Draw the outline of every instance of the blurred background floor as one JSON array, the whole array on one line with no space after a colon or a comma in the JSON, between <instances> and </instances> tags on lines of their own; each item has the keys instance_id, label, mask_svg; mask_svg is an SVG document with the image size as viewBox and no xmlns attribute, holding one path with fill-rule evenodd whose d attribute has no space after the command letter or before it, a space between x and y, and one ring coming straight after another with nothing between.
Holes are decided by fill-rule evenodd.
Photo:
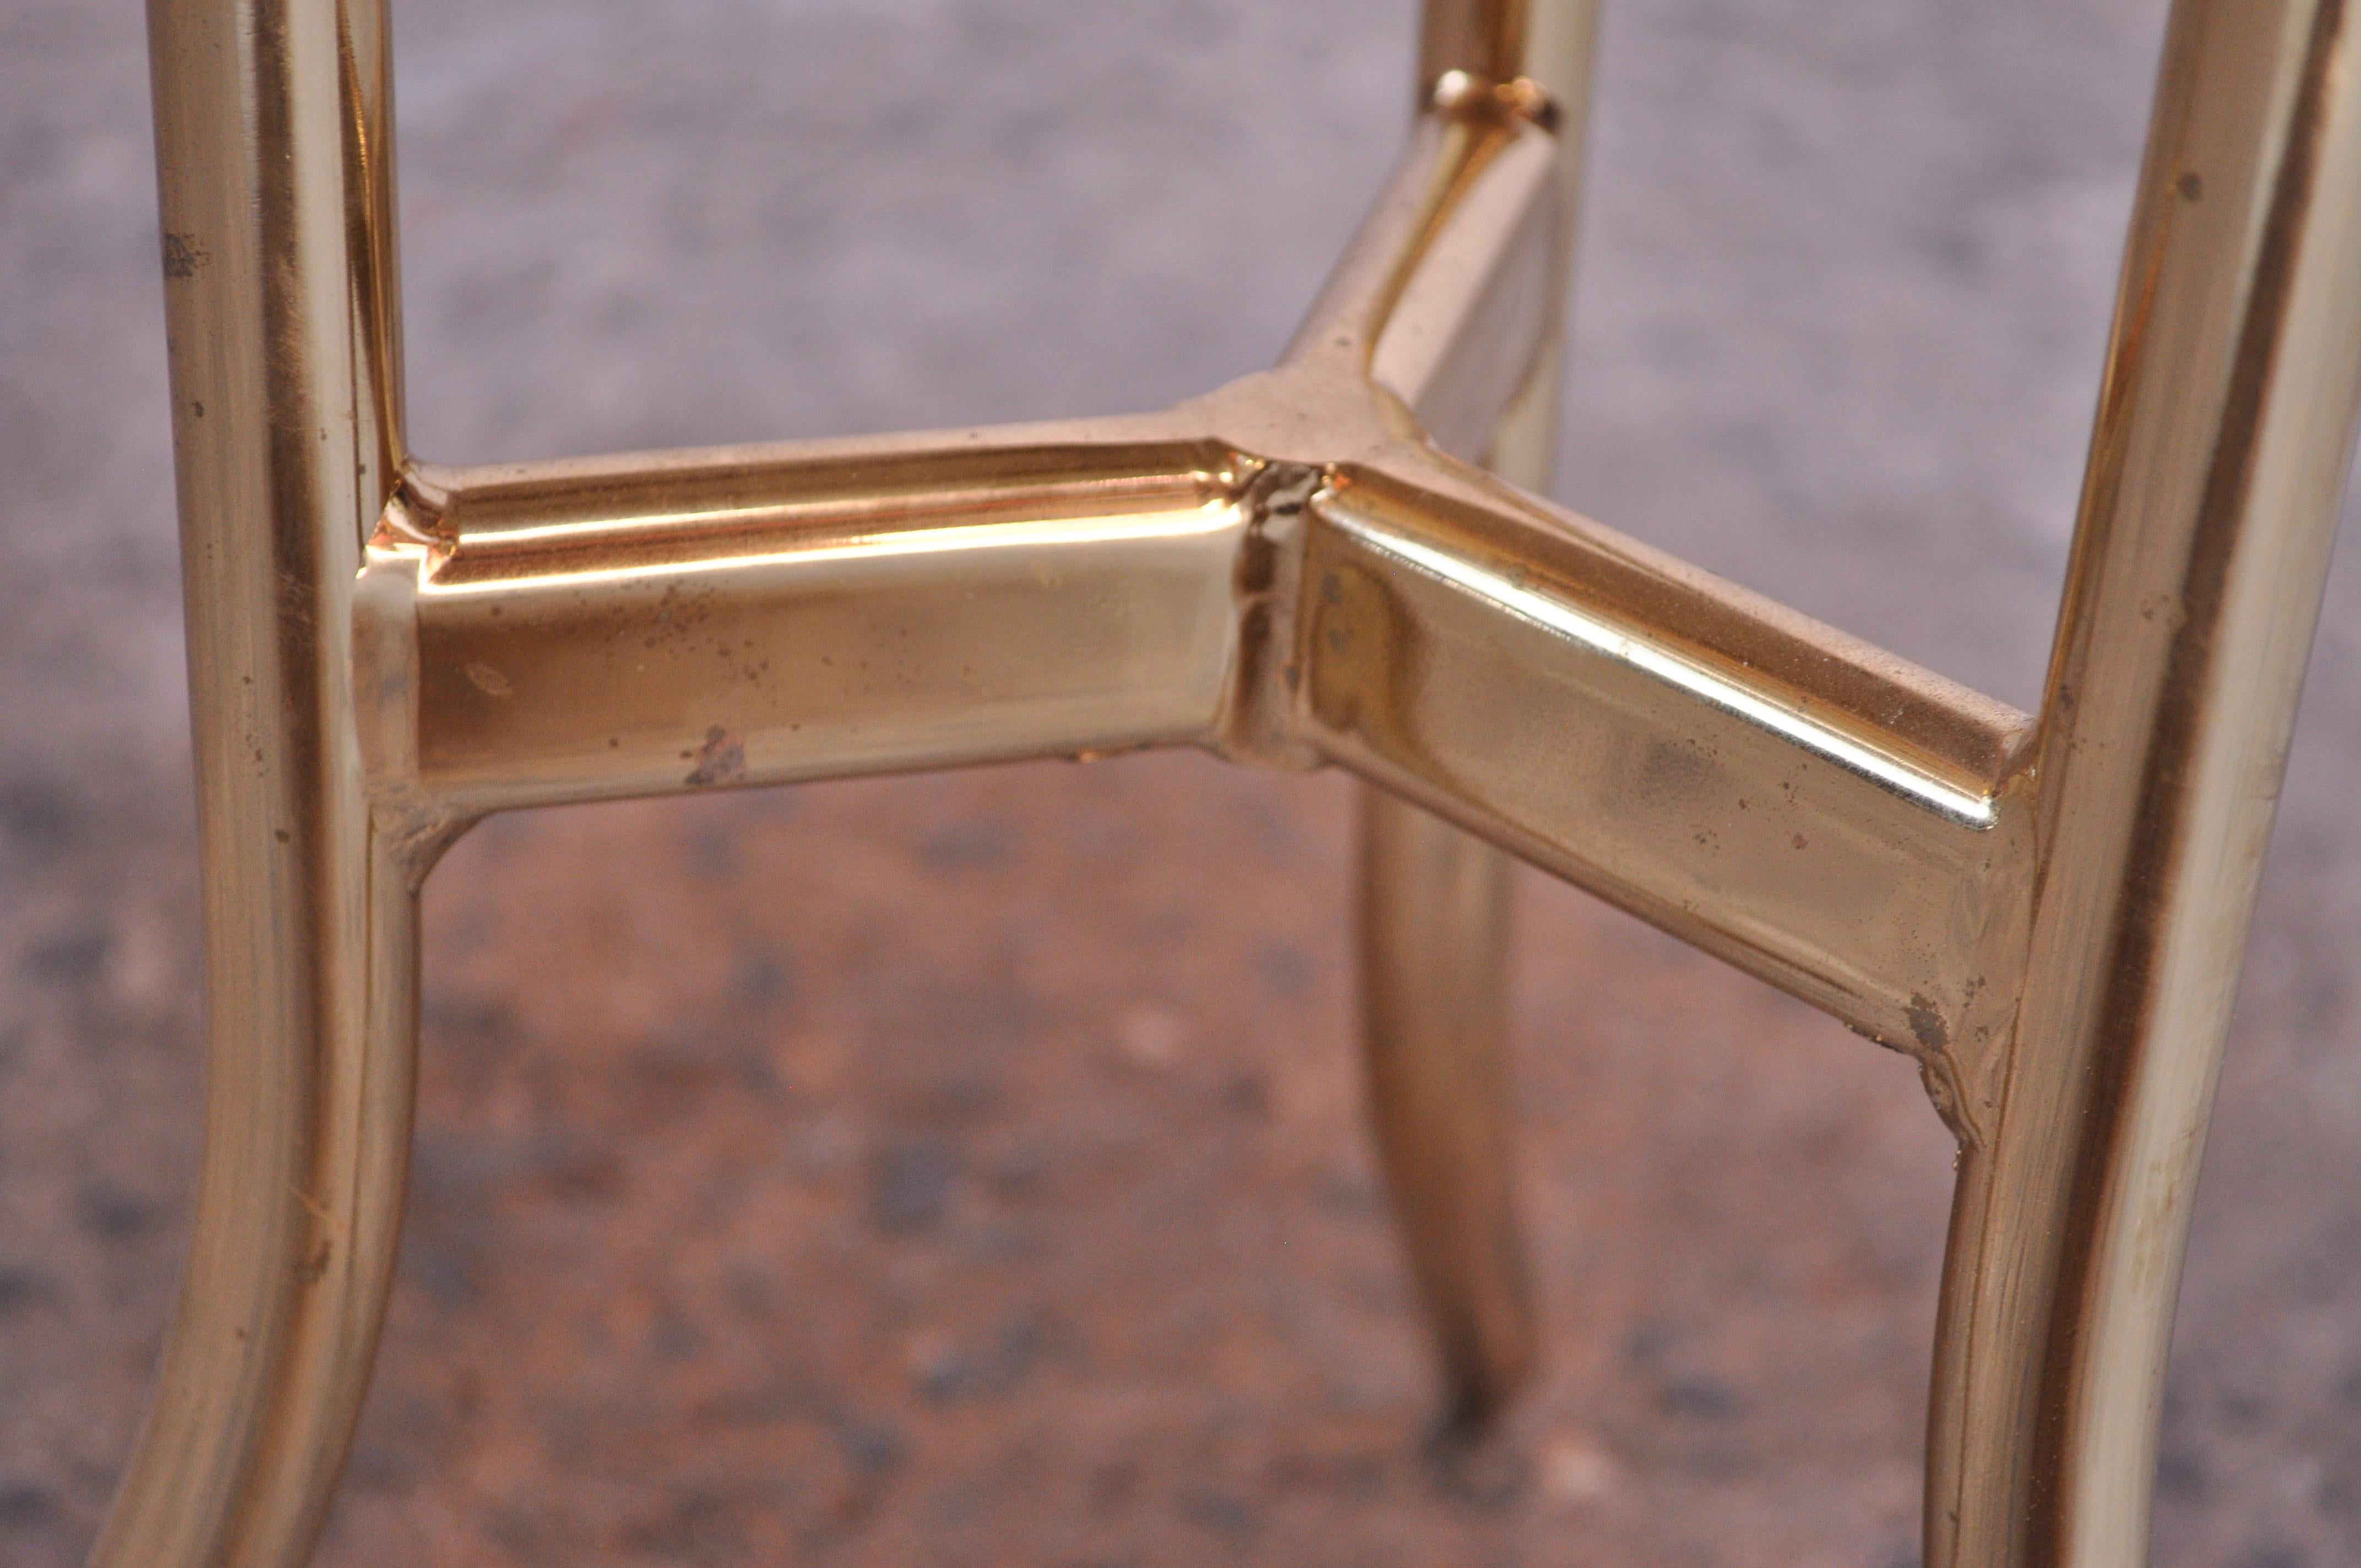
<instances>
[{"instance_id":1,"label":"blurred background floor","mask_svg":"<svg viewBox=\"0 0 2361 1568\"><path fill-rule=\"evenodd\" d=\"M550 813L486 824L432 883L417 1179L382 1364L322 1560L329 1564L877 1563L1913 1564L1925 1372L1950 1152L1906 1062L1538 875L1521 882L1516 1019L1524 1188L1551 1351L1543 1381L1482 1464L1446 1474L1421 1453L1436 1396L1359 1125L1345 948L1351 789L1167 755ZM1412 16L1402 2L1179 0L1093 8L1031 0L400 0L396 26L411 389L420 451L466 460L1010 420L1156 406L1268 363L1400 144ZM1584 510L2023 706L2035 699L2161 25L2158 1L1629 0L1608 17L1559 496ZM0 1562L41 1568L80 1562L141 1409L183 1238L196 1134L193 868L145 67L136 5L0 0ZM2205 1172L2169 1397L2156 1558L2171 1568L2301 1568L2361 1561L2361 559L2346 550L2330 597Z\"/></svg>"}]
</instances>

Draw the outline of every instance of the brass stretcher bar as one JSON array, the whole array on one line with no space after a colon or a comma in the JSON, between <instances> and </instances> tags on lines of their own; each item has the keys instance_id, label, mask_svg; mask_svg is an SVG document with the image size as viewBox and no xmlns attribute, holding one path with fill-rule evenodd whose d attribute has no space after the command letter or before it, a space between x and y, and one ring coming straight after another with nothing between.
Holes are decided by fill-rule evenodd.
<instances>
[{"instance_id":1,"label":"brass stretcher bar","mask_svg":"<svg viewBox=\"0 0 2361 1568\"><path fill-rule=\"evenodd\" d=\"M402 443L385 18L379 0L150 0L208 940L208 1128L193 1244L150 1418L93 1561L121 1567L292 1564L308 1556L357 1414L386 1297L405 1178L416 1045L416 890L444 846L484 814L529 806L1176 744L1282 769L1340 764L1364 778L1363 998L1377 1140L1460 1419L1479 1421L1517 1387L1534 1354L1510 1177L1499 1006L1507 851L1584 886L1913 1056L1962 1151L1936 1353L1926 1519L1929 1565L2133 1564L2143 1558L2161 1371L2199 1149L2361 397L2361 43L2343 0L2176 0L2043 712L2031 718L1533 497L1546 482L1595 17L1587 0L1429 0L1411 147L1279 367L1159 414L942 434L461 468L418 462Z\"/></svg>"}]
</instances>

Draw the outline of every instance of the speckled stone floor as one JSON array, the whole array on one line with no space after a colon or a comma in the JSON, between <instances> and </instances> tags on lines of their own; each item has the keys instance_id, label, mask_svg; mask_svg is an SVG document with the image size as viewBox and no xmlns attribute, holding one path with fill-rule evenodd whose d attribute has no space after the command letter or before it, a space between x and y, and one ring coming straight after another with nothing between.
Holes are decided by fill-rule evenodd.
<instances>
[{"instance_id":1,"label":"speckled stone floor","mask_svg":"<svg viewBox=\"0 0 2361 1568\"><path fill-rule=\"evenodd\" d=\"M1359 1125L1347 991L1350 787L1168 755L578 810L486 824L432 884L417 1179L379 1376L321 1560L331 1564L1112 1563L1913 1564L1923 1390L1949 1150L1907 1067L1767 990L1536 875L1521 883L1516 1014L1524 1188L1551 1345L1545 1376L1493 1453L1452 1471L1423 1456L1435 1397ZM1031 0L405 0L396 6L412 387L421 450L466 460L1151 407L1266 363L1398 147L1411 17L1400 2L1191 0L1090 8ZM1932 0L1631 0L1609 16L1560 495L1590 512L2017 703L2032 701L2056 592L2162 12L2155 0L1961 5ZM138 1415L184 1235L196 1085L192 866L144 62L135 5L0 0L0 1563L62 1568L85 1550ZM2361 560L2347 550L2331 595L2204 1179L2169 1400L2156 1559L2170 1568L2326 1568L2361 1559Z\"/></svg>"}]
</instances>

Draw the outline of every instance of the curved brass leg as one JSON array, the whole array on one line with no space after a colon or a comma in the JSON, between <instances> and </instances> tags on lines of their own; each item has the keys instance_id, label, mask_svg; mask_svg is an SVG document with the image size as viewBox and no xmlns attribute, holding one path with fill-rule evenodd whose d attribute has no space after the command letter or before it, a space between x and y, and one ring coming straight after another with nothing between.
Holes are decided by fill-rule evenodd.
<instances>
[{"instance_id":1,"label":"curved brass leg","mask_svg":"<svg viewBox=\"0 0 2361 1568\"><path fill-rule=\"evenodd\" d=\"M1446 1381L1446 1426L1456 1431L1478 1431L1519 1391L1536 1360L1536 1333L1526 1260L1514 1200L1514 1132L1507 1046L1507 984L1512 860L1490 843L1373 785L1361 786L1358 964L1364 1055L1377 1149ZM1547 484L1555 400L1556 355L1550 353L1495 441L1494 466L1534 488Z\"/></svg>"},{"instance_id":2,"label":"curved brass leg","mask_svg":"<svg viewBox=\"0 0 2361 1568\"><path fill-rule=\"evenodd\" d=\"M325 896L307 898L310 867L270 873L262 854L212 854L207 864L209 1030L204 1157L192 1244L148 1420L92 1563L114 1568L189 1568L301 1563L308 1555L340 1472L367 1386L390 1278L409 1151L414 1059L414 903L404 867L354 838L326 850L319 866Z\"/></svg>"},{"instance_id":3,"label":"curved brass leg","mask_svg":"<svg viewBox=\"0 0 2361 1568\"><path fill-rule=\"evenodd\" d=\"M357 682L400 685L407 666L355 659L356 576L397 466L382 16L368 0L156 0L151 25L206 929L207 1047L204 1151L193 1238L149 1416L93 1561L116 1568L262 1568L302 1562L321 1524L361 1403L389 1285L409 1146L414 1059L414 888L423 841L366 787Z\"/></svg>"},{"instance_id":4,"label":"curved brass leg","mask_svg":"<svg viewBox=\"0 0 2361 1568\"><path fill-rule=\"evenodd\" d=\"M2361 400L2361 16L2337 0L2182 0L2174 13L2034 765L2040 835L2030 956L1991 1137L1961 1161L1938 1334L1929 1441L1927 1558L1932 1568L2132 1565L2144 1562L2162 1376L2202 1139Z\"/></svg>"},{"instance_id":5,"label":"curved brass leg","mask_svg":"<svg viewBox=\"0 0 2361 1568\"><path fill-rule=\"evenodd\" d=\"M1535 1336L1524 1256L1514 1210L1512 1114L1504 1051L1510 858L1490 844L1375 787L1362 789L1359 958L1365 1055L1378 1149L1448 1383L1449 1422L1455 1427L1480 1426L1517 1391L1533 1363ZM1423 94L1452 71L1483 81L1529 79L1553 97L1569 187L1577 185L1596 8L1587 0L1530 7L1499 0L1431 0L1423 18L1420 71ZM1546 490L1553 461L1562 336L1577 203L1563 203L1551 298L1532 373L1493 434L1488 465L1515 485Z\"/></svg>"},{"instance_id":6,"label":"curved brass leg","mask_svg":"<svg viewBox=\"0 0 2361 1568\"><path fill-rule=\"evenodd\" d=\"M1505 987L1510 865L1501 851L1410 804L1372 787L1362 790L1360 959L1364 1041L1377 1146L1449 1386L1450 1425L1479 1426L1519 1389L1534 1358L1534 1331L1525 1266L1513 1202L1513 1144L1505 1047Z\"/></svg>"}]
</instances>

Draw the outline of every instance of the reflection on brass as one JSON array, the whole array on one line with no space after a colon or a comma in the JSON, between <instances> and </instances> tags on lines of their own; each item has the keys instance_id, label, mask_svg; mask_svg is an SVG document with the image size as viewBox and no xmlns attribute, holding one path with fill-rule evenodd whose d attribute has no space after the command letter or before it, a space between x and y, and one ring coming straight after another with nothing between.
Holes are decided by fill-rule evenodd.
<instances>
[{"instance_id":1,"label":"reflection on brass","mask_svg":"<svg viewBox=\"0 0 2361 1568\"><path fill-rule=\"evenodd\" d=\"M2361 396L2361 27L2343 0L2176 0L2043 711L2028 718L1543 501L1593 21L1581 0L1429 0L1412 144L1279 367L1163 413L1057 425L463 469L415 461L402 444L385 18L379 0L150 0L203 869L210 1068L197 1228L151 1413L94 1560L115 1568L259 1568L306 1557L351 1435L384 1306L407 1165L415 1046L416 890L442 848L482 814L531 805L1184 743L1278 768L1344 765L1368 782L1363 934L1370 1080L1382 1157L1462 1415L1497 1409L1532 1358L1510 1191L1499 1000L1505 850L1591 890L1914 1056L1962 1150L1935 1359L1925 1560L1938 1567L2134 1564L2143 1556L2161 1374L2197 1159Z\"/></svg>"}]
</instances>

